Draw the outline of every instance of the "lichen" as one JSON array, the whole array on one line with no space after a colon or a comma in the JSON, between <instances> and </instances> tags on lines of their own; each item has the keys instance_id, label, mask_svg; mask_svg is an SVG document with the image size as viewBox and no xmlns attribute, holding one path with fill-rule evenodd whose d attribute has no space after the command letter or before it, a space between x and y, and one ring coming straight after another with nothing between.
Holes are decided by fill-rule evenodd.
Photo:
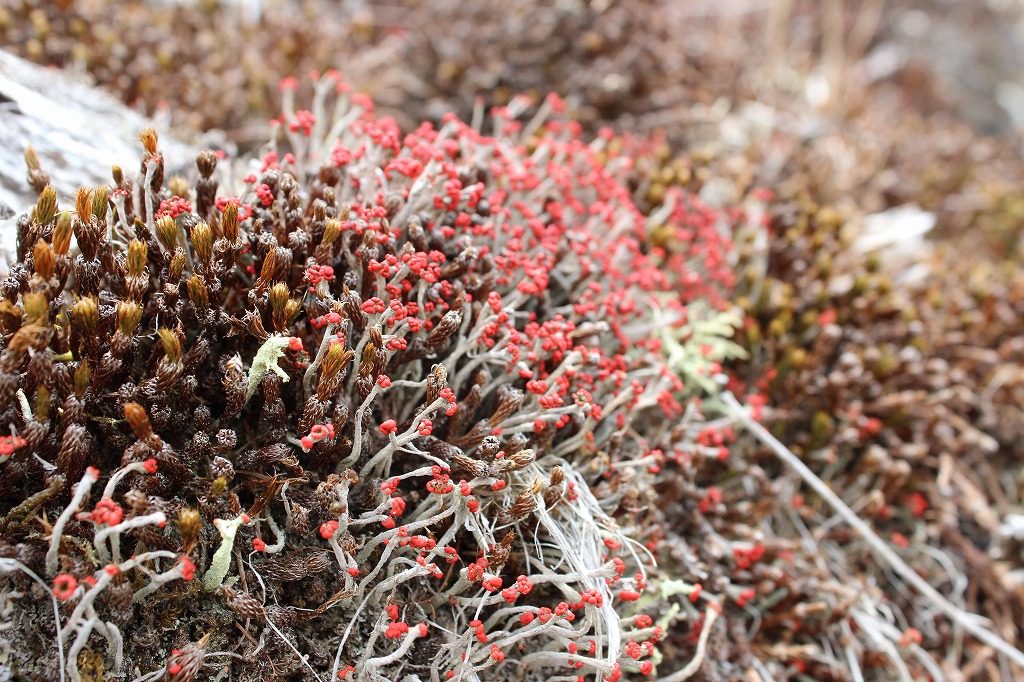
<instances>
[{"instance_id":1,"label":"lichen","mask_svg":"<svg viewBox=\"0 0 1024 682\"><path fill-rule=\"evenodd\" d=\"M290 337L274 334L269 337L258 350L248 371L247 386L245 399L247 403L256 392L265 374L272 371L284 382L288 382L291 377L278 365L278 361L284 356L284 351L290 342Z\"/></svg>"}]
</instances>

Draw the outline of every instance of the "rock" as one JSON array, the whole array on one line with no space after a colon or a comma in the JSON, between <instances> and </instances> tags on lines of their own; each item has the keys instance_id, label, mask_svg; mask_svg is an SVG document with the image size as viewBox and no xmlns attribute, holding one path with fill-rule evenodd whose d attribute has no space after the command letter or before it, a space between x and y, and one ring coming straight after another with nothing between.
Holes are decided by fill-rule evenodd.
<instances>
[{"instance_id":1,"label":"rock","mask_svg":"<svg viewBox=\"0 0 1024 682\"><path fill-rule=\"evenodd\" d=\"M136 172L141 152L138 136L142 128L155 127L160 135L160 146L172 171L174 163L185 164L195 157L195 150L175 139L152 121L123 105L111 96L62 71L35 65L0 50L0 276L5 276L15 253L15 217L34 204L36 196L28 183L23 152L28 145L34 147L43 170L48 173L63 205L67 205L78 187L110 182L110 167L118 163L128 172Z\"/></svg>"}]
</instances>

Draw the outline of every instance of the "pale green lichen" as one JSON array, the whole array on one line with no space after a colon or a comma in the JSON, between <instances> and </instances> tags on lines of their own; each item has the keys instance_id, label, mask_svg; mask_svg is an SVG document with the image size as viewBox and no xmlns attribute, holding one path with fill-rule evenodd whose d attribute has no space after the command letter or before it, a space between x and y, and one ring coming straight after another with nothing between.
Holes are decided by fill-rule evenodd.
<instances>
[{"instance_id":1,"label":"pale green lichen","mask_svg":"<svg viewBox=\"0 0 1024 682\"><path fill-rule=\"evenodd\" d=\"M663 319L656 319L656 323L669 366L684 378L696 383L707 393L716 394L719 388L713 379L712 365L730 359L747 357L746 351L731 339L742 323L742 315L737 308L720 311L714 309L701 302L695 302L688 305L686 322L680 325L674 325ZM656 312L656 318L663 318L663 314Z\"/></svg>"},{"instance_id":2,"label":"pale green lichen","mask_svg":"<svg viewBox=\"0 0 1024 682\"><path fill-rule=\"evenodd\" d=\"M672 602L666 612L663 607L672 597L681 596L689 597L697 590L696 586L681 580L673 579L664 579L652 584L653 589L645 592L637 603L637 610L642 611L656 608L663 611L661 616L656 623L664 629L673 622L680 609L678 604Z\"/></svg>"},{"instance_id":3,"label":"pale green lichen","mask_svg":"<svg viewBox=\"0 0 1024 682\"><path fill-rule=\"evenodd\" d=\"M214 524L221 535L221 543L212 558L210 567L203 577L203 585L207 591L212 591L218 588L223 582L229 570L231 561L233 544L239 527L246 521L244 515L231 520L215 519Z\"/></svg>"},{"instance_id":4,"label":"pale green lichen","mask_svg":"<svg viewBox=\"0 0 1024 682\"><path fill-rule=\"evenodd\" d=\"M279 376L283 382L288 382L290 377L277 363L290 343L291 337L276 334L269 337L259 349L249 369L246 396L246 402L253 397L263 377L267 372L273 372Z\"/></svg>"}]
</instances>

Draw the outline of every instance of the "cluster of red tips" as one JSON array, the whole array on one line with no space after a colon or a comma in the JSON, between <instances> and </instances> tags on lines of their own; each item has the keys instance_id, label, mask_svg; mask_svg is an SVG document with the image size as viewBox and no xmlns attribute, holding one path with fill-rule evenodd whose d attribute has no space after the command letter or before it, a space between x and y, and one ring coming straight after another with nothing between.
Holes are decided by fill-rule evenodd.
<instances>
[{"instance_id":1,"label":"cluster of red tips","mask_svg":"<svg viewBox=\"0 0 1024 682\"><path fill-rule=\"evenodd\" d=\"M713 486L707 489L705 497L701 499L698 505L700 512L706 514L709 512L722 501L722 494L720 488Z\"/></svg>"},{"instance_id":2,"label":"cluster of red tips","mask_svg":"<svg viewBox=\"0 0 1024 682\"><path fill-rule=\"evenodd\" d=\"M156 218L161 218L165 216L169 216L175 219L184 214L188 214L192 212L192 208L190 204L186 199L175 196L162 200L156 213Z\"/></svg>"},{"instance_id":3,"label":"cluster of red tips","mask_svg":"<svg viewBox=\"0 0 1024 682\"><path fill-rule=\"evenodd\" d=\"M81 520L88 520L100 525L106 525L111 526L116 525L122 521L124 516L124 511L122 507L109 498L104 498L97 503L92 512L86 513L80 513L75 517Z\"/></svg>"},{"instance_id":4,"label":"cluster of red tips","mask_svg":"<svg viewBox=\"0 0 1024 682\"><path fill-rule=\"evenodd\" d=\"M26 443L25 439L16 435L11 435L7 436L0 436L0 461L2 461L10 456L19 448L23 447Z\"/></svg>"},{"instance_id":5,"label":"cluster of red tips","mask_svg":"<svg viewBox=\"0 0 1024 682\"><path fill-rule=\"evenodd\" d=\"M487 643L489 639L484 628L482 621L478 620L474 620L469 623L469 627L474 630L476 639L481 643Z\"/></svg>"},{"instance_id":6,"label":"cluster of red tips","mask_svg":"<svg viewBox=\"0 0 1024 682\"><path fill-rule=\"evenodd\" d=\"M270 206L274 200L274 193L267 184L261 183L254 188L255 193L261 205L265 207Z\"/></svg>"},{"instance_id":7,"label":"cluster of red tips","mask_svg":"<svg viewBox=\"0 0 1024 682\"><path fill-rule=\"evenodd\" d=\"M451 480L449 473L440 466L435 465L431 467L432 477L431 481L427 481L426 488L430 493L441 495L448 494L454 490L454 485Z\"/></svg>"},{"instance_id":8,"label":"cluster of red tips","mask_svg":"<svg viewBox=\"0 0 1024 682\"><path fill-rule=\"evenodd\" d=\"M361 308L366 314L376 314L383 313L387 308L387 306L381 298L377 297L372 297L362 303Z\"/></svg>"},{"instance_id":9,"label":"cluster of red tips","mask_svg":"<svg viewBox=\"0 0 1024 682\"><path fill-rule=\"evenodd\" d=\"M324 522L320 525L319 530L321 537L325 540L330 540L336 532L338 530L339 524L337 520L332 519Z\"/></svg>"},{"instance_id":10,"label":"cluster of red tips","mask_svg":"<svg viewBox=\"0 0 1024 682\"><path fill-rule=\"evenodd\" d=\"M187 556L182 556L180 560L182 578L186 581L191 581L195 576L196 567L193 561Z\"/></svg>"},{"instance_id":11,"label":"cluster of red tips","mask_svg":"<svg viewBox=\"0 0 1024 682\"><path fill-rule=\"evenodd\" d=\"M733 554L734 560L738 569L747 569L763 557L766 550L764 544L759 542L750 548L733 548Z\"/></svg>"},{"instance_id":12,"label":"cluster of red tips","mask_svg":"<svg viewBox=\"0 0 1024 682\"><path fill-rule=\"evenodd\" d=\"M533 588L533 584L527 576L523 575L519 575L515 584L501 591L501 594L506 603L512 604L517 600L520 595L528 594Z\"/></svg>"},{"instance_id":13,"label":"cluster of red tips","mask_svg":"<svg viewBox=\"0 0 1024 682\"><path fill-rule=\"evenodd\" d=\"M743 607L747 605L751 599L753 599L756 595L756 590L753 588L747 588L742 591L736 598L736 602L738 606Z\"/></svg>"},{"instance_id":14,"label":"cluster of red tips","mask_svg":"<svg viewBox=\"0 0 1024 682\"><path fill-rule=\"evenodd\" d=\"M403 497L395 497L390 500L390 515L397 517L403 515L406 509L406 503Z\"/></svg>"},{"instance_id":15,"label":"cluster of red tips","mask_svg":"<svg viewBox=\"0 0 1024 682\"><path fill-rule=\"evenodd\" d=\"M323 315L310 319L311 326L315 329L323 328L329 324L332 325L336 325L341 323L343 318L339 313L333 311ZM340 336L338 340L343 340L344 336Z\"/></svg>"},{"instance_id":16,"label":"cluster of red tips","mask_svg":"<svg viewBox=\"0 0 1024 682\"><path fill-rule=\"evenodd\" d=\"M318 442L326 440L332 440L335 436L335 430L332 422L326 422L328 423L315 425L311 428L310 433L300 439L301 445L304 451L308 452Z\"/></svg>"},{"instance_id":17,"label":"cluster of red tips","mask_svg":"<svg viewBox=\"0 0 1024 682\"><path fill-rule=\"evenodd\" d=\"M316 285L322 282L329 282L335 279L334 270L332 266L322 265L313 265L306 270L306 278L312 285Z\"/></svg>"},{"instance_id":18,"label":"cluster of red tips","mask_svg":"<svg viewBox=\"0 0 1024 682\"><path fill-rule=\"evenodd\" d=\"M311 112L307 110L299 110L289 123L289 129L293 132L300 132L307 137L312 135L312 131L316 121L315 115Z\"/></svg>"},{"instance_id":19,"label":"cluster of red tips","mask_svg":"<svg viewBox=\"0 0 1024 682\"><path fill-rule=\"evenodd\" d=\"M409 629L408 625L404 622L398 621L400 622L393 622L388 625L384 633L385 637L392 639L398 638L405 635Z\"/></svg>"},{"instance_id":20,"label":"cluster of red tips","mask_svg":"<svg viewBox=\"0 0 1024 682\"><path fill-rule=\"evenodd\" d=\"M470 563L467 567L467 578L473 582L479 582L485 579L485 571L489 566L489 562L486 557L480 557L475 561Z\"/></svg>"},{"instance_id":21,"label":"cluster of red tips","mask_svg":"<svg viewBox=\"0 0 1024 682\"><path fill-rule=\"evenodd\" d=\"M78 587L78 580L72 574L59 574L54 578L52 589L54 595L62 601L66 601L73 596Z\"/></svg>"},{"instance_id":22,"label":"cluster of red tips","mask_svg":"<svg viewBox=\"0 0 1024 682\"><path fill-rule=\"evenodd\" d=\"M399 620L399 610L397 604L387 604L385 608L386 613L391 621L385 629L384 636L389 639L396 639L405 635L410 632L410 628L408 624ZM419 623L412 632L421 638L428 634L428 627L426 623Z\"/></svg>"},{"instance_id":23,"label":"cluster of red tips","mask_svg":"<svg viewBox=\"0 0 1024 682\"><path fill-rule=\"evenodd\" d=\"M624 589L619 592L619 598L624 601L637 601L641 596L639 592L635 590L628 589Z\"/></svg>"},{"instance_id":24,"label":"cluster of red tips","mask_svg":"<svg viewBox=\"0 0 1024 682\"><path fill-rule=\"evenodd\" d=\"M916 518L922 518L929 507L929 503L926 497L919 491L916 491L907 496L906 503L912 514Z\"/></svg>"},{"instance_id":25,"label":"cluster of red tips","mask_svg":"<svg viewBox=\"0 0 1024 682\"><path fill-rule=\"evenodd\" d=\"M596 589L592 589L585 592L581 595L581 599L582 603L594 606L600 608L603 604L603 597Z\"/></svg>"}]
</instances>

